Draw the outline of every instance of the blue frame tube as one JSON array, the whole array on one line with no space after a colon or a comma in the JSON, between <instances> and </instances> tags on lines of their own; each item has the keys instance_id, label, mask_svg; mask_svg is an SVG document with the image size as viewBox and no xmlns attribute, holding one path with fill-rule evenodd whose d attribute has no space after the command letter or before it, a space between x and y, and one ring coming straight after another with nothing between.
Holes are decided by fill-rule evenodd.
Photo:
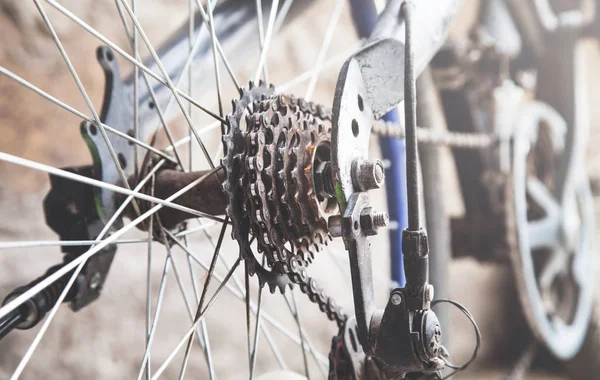
<instances>
[{"instance_id":1,"label":"blue frame tube","mask_svg":"<svg viewBox=\"0 0 600 380\"><path fill-rule=\"evenodd\" d=\"M381 137L379 139L383 157L389 164L386 169L386 185L388 209L390 220L398 222L396 228L389 230L390 250L391 279L400 287L405 286L405 278L402 254L402 230L406 228L408 223L407 216L406 175L405 169L406 167L405 146L404 140L395 138ZM353 19L355 27L360 37L364 38L369 36L377 19L377 11L373 0L349 0ZM398 122L400 116L395 108L382 118L387 121Z\"/></svg>"}]
</instances>

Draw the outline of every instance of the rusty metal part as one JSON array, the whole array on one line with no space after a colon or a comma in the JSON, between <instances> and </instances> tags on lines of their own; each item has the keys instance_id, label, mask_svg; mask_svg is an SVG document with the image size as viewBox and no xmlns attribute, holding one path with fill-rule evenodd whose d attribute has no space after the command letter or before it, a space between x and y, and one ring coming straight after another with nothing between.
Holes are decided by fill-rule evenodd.
<instances>
[{"instance_id":1,"label":"rusty metal part","mask_svg":"<svg viewBox=\"0 0 600 380\"><path fill-rule=\"evenodd\" d=\"M312 170L315 148L319 143L328 142L327 132L330 128L327 121L309 113L310 109L316 109L315 105L281 95L276 98L260 102L256 113L246 118L249 129L246 139L247 155L245 159L248 181L248 186L246 190L247 206L251 211L252 227L259 243L259 249L267 253L268 264L284 272L289 272L289 260L297 254L305 265L314 259L314 253L329 240L327 228L327 212L333 213L330 209L322 209L314 188ZM333 209L337 212L337 203Z\"/></svg>"},{"instance_id":2,"label":"rusty metal part","mask_svg":"<svg viewBox=\"0 0 600 380\"><path fill-rule=\"evenodd\" d=\"M278 289L282 293L290 283L290 278L285 274L281 274L263 267L254 254L250 245L251 222L246 202L246 195L244 190L248 185L248 179L245 173L246 137L248 128L246 124L246 116L253 112L259 101L273 96L274 88L261 83L256 85L250 81L248 89L241 89L242 95L240 99L232 101L233 107L233 113L227 116L227 123L222 138L225 155L221 162L226 173L222 187L228 199L227 213L231 220L232 226L232 238L238 242L240 250L240 255L245 261L250 274L256 274L259 279L261 286L268 285L271 293Z\"/></svg>"},{"instance_id":3,"label":"rusty metal part","mask_svg":"<svg viewBox=\"0 0 600 380\"><path fill-rule=\"evenodd\" d=\"M222 190L219 178L224 176L224 170L220 169L214 175L210 175L197 186L176 199L174 203L191 208L212 215L224 215L227 204L227 199ZM161 199L166 199L170 196L199 178L207 174L210 171L183 172L176 170L167 169L156 172L154 184L154 196ZM171 229L186 220L197 216L173 208L163 207L158 213L161 223L164 228Z\"/></svg>"},{"instance_id":4,"label":"rusty metal part","mask_svg":"<svg viewBox=\"0 0 600 380\"><path fill-rule=\"evenodd\" d=\"M282 293L293 281L332 320L342 327L347 318L331 297L327 296L314 279L307 275L306 268L313 258L314 252L329 240L326 217L336 208L319 209L320 203L315 190L315 183L311 181L313 163L320 144L328 143L331 129L330 114L325 108L284 95L274 96L274 89L261 83L257 86L250 82L249 88L241 90L241 99L233 102L233 113L227 117L227 127L223 135L225 157L222 162L225 173L222 187L229 204L227 210L233 226L232 237L238 241L241 257L245 259L251 274L256 274L259 279L261 286L267 284L273 293L278 288ZM250 235L255 235L257 244L256 253L250 246ZM264 265L259 260L261 253L266 258Z\"/></svg>"},{"instance_id":5,"label":"rusty metal part","mask_svg":"<svg viewBox=\"0 0 600 380\"><path fill-rule=\"evenodd\" d=\"M314 254L331 239L327 227L327 217L337 212L337 203L319 199L315 186L313 167L315 162L329 160L329 150L325 149L326 157L319 157L319 148L329 144L331 127L330 112L323 107L284 95L279 95L253 105L254 112L246 117L247 128L245 166L247 182L245 206L250 215L251 230L257 237L258 250L265 254L271 271L288 275L312 301L318 303L321 310L340 325L347 319L331 297L326 296L315 280L308 277L306 268L314 258Z\"/></svg>"}]
</instances>

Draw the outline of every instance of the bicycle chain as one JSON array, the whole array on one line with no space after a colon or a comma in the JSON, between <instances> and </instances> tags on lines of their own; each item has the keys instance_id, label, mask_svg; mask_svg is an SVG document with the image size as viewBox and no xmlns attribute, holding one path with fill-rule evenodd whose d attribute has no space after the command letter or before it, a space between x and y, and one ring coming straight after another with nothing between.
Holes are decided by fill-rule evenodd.
<instances>
[{"instance_id":1,"label":"bicycle chain","mask_svg":"<svg viewBox=\"0 0 600 380\"><path fill-rule=\"evenodd\" d=\"M417 127L417 139L419 143L444 145L457 148L470 149L481 149L489 147L498 142L497 136L490 134L461 132L441 131L435 131L427 128ZM403 125L396 123L380 120L373 123L372 133L377 135L389 137L401 138L405 138L405 131Z\"/></svg>"}]
</instances>

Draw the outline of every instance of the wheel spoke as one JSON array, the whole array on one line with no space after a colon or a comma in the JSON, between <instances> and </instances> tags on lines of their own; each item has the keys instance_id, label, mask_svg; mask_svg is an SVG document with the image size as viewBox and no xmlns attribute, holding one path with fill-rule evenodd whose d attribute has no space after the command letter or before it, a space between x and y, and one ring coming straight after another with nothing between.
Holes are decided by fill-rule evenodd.
<instances>
[{"instance_id":1,"label":"wheel spoke","mask_svg":"<svg viewBox=\"0 0 600 380\"><path fill-rule=\"evenodd\" d=\"M170 258L167 256L164 263L163 268L156 307L152 321L152 325L149 333L147 337L147 343L142 362L140 366L140 370L138 374L137 380L141 380L145 370L150 371L150 365L146 364L150 362L150 354L155 334L156 328L159 319L160 311L162 308L162 303L164 296L164 291L166 284L168 271L170 262ZM151 372L148 372L150 375L151 377Z\"/></svg>"},{"instance_id":2,"label":"wheel spoke","mask_svg":"<svg viewBox=\"0 0 600 380\"><path fill-rule=\"evenodd\" d=\"M250 379L252 380L254 377L257 355L258 346L259 338L259 331L261 324L261 317L263 294L263 287L259 285L258 303L256 316L256 320L254 332L254 337L252 347L251 359L250 364Z\"/></svg>"},{"instance_id":3,"label":"wheel spoke","mask_svg":"<svg viewBox=\"0 0 600 380\"><path fill-rule=\"evenodd\" d=\"M85 260L79 264L70 277L64 288L56 301L37 334L32 343L28 349L10 379L14 380L18 379L40 342L57 312L63 301L68 294L73 284L87 261ZM129 202L133 200L133 197L129 196L122 204L100 232L96 240L96 243L101 242L104 237L112 227L126 208ZM144 180L139 183L135 190L138 191L144 186L146 181L151 178L154 178L154 174L164 163L164 161L160 161L146 177Z\"/></svg>"},{"instance_id":4,"label":"wheel spoke","mask_svg":"<svg viewBox=\"0 0 600 380\"><path fill-rule=\"evenodd\" d=\"M213 222L207 222L209 223L204 223L194 228L190 228L182 231L175 234L176 237L186 237L186 236L194 233L200 231L204 231L208 228L217 225Z\"/></svg>"},{"instance_id":5,"label":"wheel spoke","mask_svg":"<svg viewBox=\"0 0 600 380\"><path fill-rule=\"evenodd\" d=\"M126 195L132 195L136 198L152 202L164 206L186 212L199 217L202 217L223 223L226 220L171 202L168 198L164 200L159 198L153 197L139 192L135 192L119 186L114 185L53 167L4 153L0 152L0 160L31 168L73 180L93 186L103 188ZM219 169L214 169L208 173L213 176ZM202 178L206 178L205 174Z\"/></svg>"},{"instance_id":6,"label":"wheel spoke","mask_svg":"<svg viewBox=\"0 0 600 380\"><path fill-rule=\"evenodd\" d=\"M308 379L310 379L310 375L309 370L307 356L306 357L305 339L304 339L302 326L300 320L298 307L297 305L295 292L292 291L291 295L293 307L293 312L291 306L289 311L291 311L295 320L299 331L299 335L301 340L301 346L303 358L303 361L305 369L305 374ZM286 296L286 302L289 302Z\"/></svg>"},{"instance_id":7,"label":"wheel spoke","mask_svg":"<svg viewBox=\"0 0 600 380\"><path fill-rule=\"evenodd\" d=\"M263 69L263 67L266 63L266 59L272 37L274 23L275 23L276 16L279 0L273 0L271 6L268 23L265 39L261 50L261 54L258 66L255 73L254 80L255 84L259 82L260 74Z\"/></svg>"},{"instance_id":8,"label":"wheel spoke","mask_svg":"<svg viewBox=\"0 0 600 380\"><path fill-rule=\"evenodd\" d=\"M215 46L224 64L235 87L239 90L241 87L228 60L223 51L220 43L215 33L212 17L210 14L214 8L217 1L212 2L212 6L208 6L209 12L209 16L208 17L202 5L199 0L195 0L200 13L202 19L205 25L209 29L211 33L211 37L215 44Z\"/></svg>"},{"instance_id":9,"label":"wheel spoke","mask_svg":"<svg viewBox=\"0 0 600 380\"><path fill-rule=\"evenodd\" d=\"M61 247L84 246L92 246L98 242L95 240L75 240L59 241L55 240L41 241L22 241L0 242L0 249L30 248L47 247ZM115 241L114 244L132 244L147 243L149 239L121 239Z\"/></svg>"},{"instance_id":10,"label":"wheel spoke","mask_svg":"<svg viewBox=\"0 0 600 380\"><path fill-rule=\"evenodd\" d=\"M122 235L133 228L153 214L160 210L164 205L158 204L132 221L128 224L115 232L109 237L105 239L100 243L78 257L66 264L60 269L50 275L28 290L5 305L0 310L0 318L2 318L22 304L34 295L51 284L83 262L85 261L108 245L113 243ZM214 170L201 177L167 198L167 202L171 202L192 189L211 175L217 171ZM133 196L140 194L136 192L132 192ZM6 154L0 153L0 159Z\"/></svg>"},{"instance_id":11,"label":"wheel spoke","mask_svg":"<svg viewBox=\"0 0 600 380\"><path fill-rule=\"evenodd\" d=\"M194 43L192 42L194 37L195 8L194 0L189 0L188 5L188 56L193 56ZM188 148L188 165L189 171L193 171L193 143L191 138L193 133L192 129L188 125L188 135L189 139ZM192 83L193 81L193 67L191 64L187 70L188 74L188 94L193 97L194 95L193 90L194 88ZM189 104L188 112L193 121L194 114L191 108L191 104ZM195 293L197 289L194 287ZM185 239L187 246L187 238L186 241Z\"/></svg>"},{"instance_id":12,"label":"wheel spoke","mask_svg":"<svg viewBox=\"0 0 600 380\"><path fill-rule=\"evenodd\" d=\"M304 329L299 325L300 338L298 343L301 347L304 353L309 352L317 364L320 371L325 378L327 378L327 375L321 365L328 366L329 362L323 362L323 360L317 356L317 353L312 344ZM299 312L297 308L298 307L294 307L287 297L284 297L289 310L295 319Z\"/></svg>"},{"instance_id":13,"label":"wheel spoke","mask_svg":"<svg viewBox=\"0 0 600 380\"><path fill-rule=\"evenodd\" d=\"M133 108L133 129L135 138L139 140L139 120L138 116L139 102L138 90L139 74L139 68L135 65L133 68L133 94L132 98ZM137 31L133 28L133 34L131 37L131 42L135 58L139 60L137 35ZM135 178L138 179L139 167L137 146L133 146ZM136 0L131 0L131 5L134 16L136 13ZM174 151L180 165L181 163L176 151ZM129 37L127 26L124 22L124 26Z\"/></svg>"},{"instance_id":14,"label":"wheel spoke","mask_svg":"<svg viewBox=\"0 0 600 380\"><path fill-rule=\"evenodd\" d=\"M216 86L216 90L219 112L219 116L223 117L223 106L222 91L221 86L219 64L217 58L217 40L215 32L213 14L211 7L208 7L208 24L210 32L211 37L211 41L213 60L214 71ZM225 134L225 124L222 124L221 127L222 134ZM204 14L203 8L200 3L198 5L201 10L202 14Z\"/></svg>"},{"instance_id":15,"label":"wheel spoke","mask_svg":"<svg viewBox=\"0 0 600 380\"><path fill-rule=\"evenodd\" d=\"M158 55L149 40L134 14L132 12L128 4L123 0L119 0L130 17L134 25L151 54L154 59L166 82L167 87L171 90L176 101L188 125L191 129L206 158L211 169L215 168L214 164L202 140L197 133L189 114L187 111L185 106L182 101L180 93L171 80L167 71L163 65ZM220 114L216 119L225 124L225 121Z\"/></svg>"},{"instance_id":16,"label":"wheel spoke","mask_svg":"<svg viewBox=\"0 0 600 380\"><path fill-rule=\"evenodd\" d=\"M195 316L194 321L197 321L200 316L204 302L212 277L213 277L219 255L220 255L221 247L227 226L227 224L223 224L219 236L214 252L204 285L202 291ZM194 333L193 331L192 334L189 338L186 348L184 358L184 362L187 362L187 358L189 357L193 341Z\"/></svg>"},{"instance_id":17,"label":"wheel spoke","mask_svg":"<svg viewBox=\"0 0 600 380\"><path fill-rule=\"evenodd\" d=\"M263 312L262 315L263 319L285 336L295 343L301 346L301 339L296 335L291 332L278 322L274 317L270 316L267 312ZM235 275L233 275L234 281L237 284L238 290L234 289L231 285L225 285L228 291L242 302L246 303L246 292L242 290L242 285ZM312 354L316 361L326 366L328 365L328 359L323 355L317 352L313 349L309 339L305 336L307 344L306 350ZM205 263L177 240L173 240L177 245L189 254L192 259L207 271L209 267ZM256 304L252 302L249 302L251 312L256 314L257 308ZM217 281L222 283L223 279L215 273L214 277ZM261 328L265 331L266 325L261 323ZM272 347L273 351L278 348Z\"/></svg>"},{"instance_id":18,"label":"wheel spoke","mask_svg":"<svg viewBox=\"0 0 600 380\"><path fill-rule=\"evenodd\" d=\"M320 68L322 66L333 37L336 27L338 24L346 0L337 0L334 8L318 55L316 64L315 64L313 73L306 92L305 97L307 101L311 100L313 94L319 77Z\"/></svg>"},{"instance_id":19,"label":"wheel spoke","mask_svg":"<svg viewBox=\"0 0 600 380\"><path fill-rule=\"evenodd\" d=\"M262 8L262 0L256 0L256 4L257 20L258 25L259 47L260 51L262 51L264 44L264 39L265 37L264 32L264 28ZM263 69L263 78L266 83L269 83L268 70L268 65L266 61L265 61Z\"/></svg>"},{"instance_id":20,"label":"wheel spoke","mask_svg":"<svg viewBox=\"0 0 600 380\"><path fill-rule=\"evenodd\" d=\"M204 319L201 323L201 327L204 343L205 341L204 351L206 359L208 364L209 370L209 375L211 380L216 378L210 347L210 342L206 325L206 321ZM192 259L190 255L186 253L186 256L191 279L195 302L199 304L199 298L197 281L194 269L193 270ZM185 359L180 372L180 379L183 379L187 363ZM186 247L188 247L188 241L186 237L183 238ZM192 317L191 312L190 315Z\"/></svg>"},{"instance_id":21,"label":"wheel spoke","mask_svg":"<svg viewBox=\"0 0 600 380\"><path fill-rule=\"evenodd\" d=\"M78 117L91 123L95 124L95 121L81 112L66 104L27 81L3 67L0 66L0 73L6 76L43 97L47 100L53 103ZM161 151L147 144L109 126L105 124L102 124L106 131L117 135L158 155L172 162L176 162L173 158Z\"/></svg>"},{"instance_id":22,"label":"wheel spoke","mask_svg":"<svg viewBox=\"0 0 600 380\"><path fill-rule=\"evenodd\" d=\"M150 83L146 73L141 73L159 118L159 122L155 129L154 136L161 126L164 130L173 152L180 167L184 168L179 154L176 148L174 139L166 120L165 114L162 110L154 90ZM137 29L133 28L131 32L122 9L122 7L119 0L115 0L115 4L129 41L134 51L134 55L137 60L141 60L141 59L137 50ZM137 93L137 85L139 74L139 67L134 64L134 93ZM134 115L136 121L139 122L137 115L138 105L139 101L134 101ZM133 99L138 99L136 94ZM137 153L133 156L137 158ZM191 107L190 103L187 104ZM138 167L136 163L136 168Z\"/></svg>"},{"instance_id":23,"label":"wheel spoke","mask_svg":"<svg viewBox=\"0 0 600 380\"><path fill-rule=\"evenodd\" d=\"M246 326L247 340L248 364L250 368L252 361L252 355L251 332L251 314L250 309L251 311L250 282L250 275L247 263L244 270L245 278L245 298L246 320Z\"/></svg>"},{"instance_id":24,"label":"wheel spoke","mask_svg":"<svg viewBox=\"0 0 600 380\"><path fill-rule=\"evenodd\" d=\"M102 138L107 146L108 150L122 182L127 189L131 191L128 180L115 151L109 139L103 124L90 99L73 65L56 32L53 27L51 22L38 0L33 0L36 6L57 47L71 74L90 111L93 115L94 123L100 131ZM135 198L132 203L132 204L137 214L139 214L139 207Z\"/></svg>"},{"instance_id":25,"label":"wheel spoke","mask_svg":"<svg viewBox=\"0 0 600 380\"><path fill-rule=\"evenodd\" d=\"M145 349L148 353L148 360L145 368L146 374L146 379L149 380L151 376L150 340L152 329L151 330L152 320L151 304L152 296L152 246L153 238L152 234L154 230L154 214L149 219L149 225L147 234L148 238L147 253L147 263L146 286L146 330ZM152 178L151 195L154 196L154 183L155 177Z\"/></svg>"},{"instance_id":26,"label":"wheel spoke","mask_svg":"<svg viewBox=\"0 0 600 380\"><path fill-rule=\"evenodd\" d=\"M172 352L152 378L153 380L158 378L162 374L166 368L170 363L192 334L194 334L196 328L201 322L205 318L206 314L210 309L239 265L241 258L238 258L231 269L225 277L218 288L210 299L205 307L197 316L194 323L182 338L178 344Z\"/></svg>"},{"instance_id":27,"label":"wheel spoke","mask_svg":"<svg viewBox=\"0 0 600 380\"><path fill-rule=\"evenodd\" d=\"M327 60L319 67L314 67L308 70L294 78L285 83L278 86L277 89L280 92L285 92L292 88L305 82L310 80L313 76L338 65L346 60L350 54L354 53L362 44L362 40L360 43L333 57Z\"/></svg>"},{"instance_id":28,"label":"wheel spoke","mask_svg":"<svg viewBox=\"0 0 600 380\"><path fill-rule=\"evenodd\" d=\"M126 52L97 31L54 0L46 0L50 5L82 27L82 28L107 45L113 50L130 62L138 67L154 79L165 86L169 87L169 86L166 80L160 77L149 68ZM210 116L219 121L224 122L220 117L209 110L190 97L190 96L177 89L173 90L181 97L203 111Z\"/></svg>"},{"instance_id":29,"label":"wheel spoke","mask_svg":"<svg viewBox=\"0 0 600 380\"><path fill-rule=\"evenodd\" d=\"M286 0L282 6L277 17L275 22L274 29L277 33L280 30L283 23L292 5L294 0Z\"/></svg>"},{"instance_id":30,"label":"wheel spoke","mask_svg":"<svg viewBox=\"0 0 600 380\"><path fill-rule=\"evenodd\" d=\"M178 270L175 260L172 255L169 243L166 237L165 229L161 227L162 233L162 241L167 253L167 256L171 262L171 266L181 294L191 322L193 322L193 313L187 293L184 285ZM204 343L201 338L201 333L196 336L201 347L205 350ZM214 374L214 368L212 368L212 363L208 362L206 363L209 364L210 372L212 374ZM183 378L185 366L182 366L182 370L180 374L180 378ZM188 355L184 358L184 363L187 364Z\"/></svg>"}]
</instances>

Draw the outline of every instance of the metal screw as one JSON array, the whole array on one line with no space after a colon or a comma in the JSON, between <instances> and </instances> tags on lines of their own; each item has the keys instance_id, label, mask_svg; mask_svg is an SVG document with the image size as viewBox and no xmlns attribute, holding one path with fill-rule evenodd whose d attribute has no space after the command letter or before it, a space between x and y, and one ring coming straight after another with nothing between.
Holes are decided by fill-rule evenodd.
<instances>
[{"instance_id":1,"label":"metal screw","mask_svg":"<svg viewBox=\"0 0 600 380\"><path fill-rule=\"evenodd\" d=\"M431 302L433 300L434 296L434 289L433 285L429 284L427 284L425 288L425 297L427 302Z\"/></svg>"},{"instance_id":2,"label":"metal screw","mask_svg":"<svg viewBox=\"0 0 600 380\"><path fill-rule=\"evenodd\" d=\"M398 293L393 293L391 297L391 303L396 306L400 305L401 301L402 303L402 298L400 294Z\"/></svg>"},{"instance_id":3,"label":"metal screw","mask_svg":"<svg viewBox=\"0 0 600 380\"><path fill-rule=\"evenodd\" d=\"M384 172L383 163L379 160L370 160L358 159L353 162L353 182L356 188L361 191L365 191L377 189L383 186L385 177Z\"/></svg>"},{"instance_id":4,"label":"metal screw","mask_svg":"<svg viewBox=\"0 0 600 380\"><path fill-rule=\"evenodd\" d=\"M366 207L361 213L360 218L360 222L363 232L367 236L372 236L378 234L378 228L382 227L386 227L389 223L389 216L387 212L373 212L371 207Z\"/></svg>"},{"instance_id":5,"label":"metal screw","mask_svg":"<svg viewBox=\"0 0 600 380\"><path fill-rule=\"evenodd\" d=\"M376 227L387 227L389 224L389 214L386 212L377 212L372 215L373 226Z\"/></svg>"}]
</instances>

